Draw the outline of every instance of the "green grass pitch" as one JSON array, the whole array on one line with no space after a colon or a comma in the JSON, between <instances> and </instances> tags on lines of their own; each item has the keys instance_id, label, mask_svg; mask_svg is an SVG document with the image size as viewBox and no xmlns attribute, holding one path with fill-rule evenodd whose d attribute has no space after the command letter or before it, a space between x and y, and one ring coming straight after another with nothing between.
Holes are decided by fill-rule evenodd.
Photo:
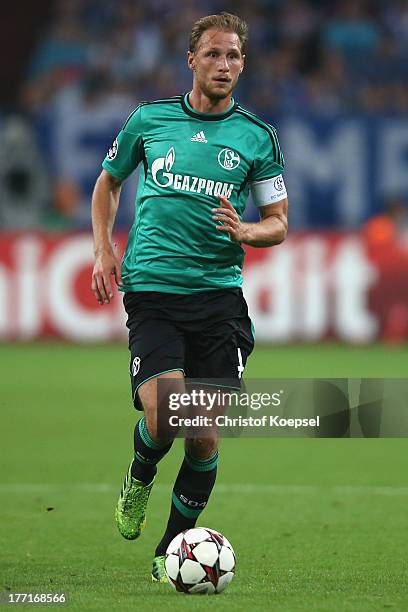
<instances>
[{"instance_id":1,"label":"green grass pitch","mask_svg":"<svg viewBox=\"0 0 408 612\"><path fill-rule=\"evenodd\" d=\"M118 535L113 520L113 509L130 456L135 415L130 406L127 369L128 359L126 346L81 346L44 344L36 345L4 345L0 347L1 458L0 493L0 591L25 592L68 592L69 602L65 609L84 611L210 610L227 612L276 610L284 612L408 610L407 534L408 530L408 441L404 439L231 439L222 441L218 481L208 508L201 516L199 524L220 530L231 540L237 555L237 576L227 591L216 597L182 596L168 586L150 583L151 554L167 520L171 487L183 453L179 442L161 465L149 506L147 527L139 542L127 542ZM247 376L258 377L348 376L407 377L408 348L365 348L324 345L313 347L258 347L247 368Z\"/></svg>"}]
</instances>

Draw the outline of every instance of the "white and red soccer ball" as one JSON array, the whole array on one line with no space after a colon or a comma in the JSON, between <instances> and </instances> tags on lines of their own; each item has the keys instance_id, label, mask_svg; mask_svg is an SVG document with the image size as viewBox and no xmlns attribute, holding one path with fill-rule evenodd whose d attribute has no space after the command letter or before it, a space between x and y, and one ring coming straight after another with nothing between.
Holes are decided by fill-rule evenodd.
<instances>
[{"instance_id":1,"label":"white and red soccer ball","mask_svg":"<svg viewBox=\"0 0 408 612\"><path fill-rule=\"evenodd\" d=\"M169 582L177 591L194 594L212 594L222 592L232 581L235 571L235 555L232 547L228 540L220 533L212 529L200 527L187 530L177 535L169 545L166 552L165 567Z\"/></svg>"}]
</instances>

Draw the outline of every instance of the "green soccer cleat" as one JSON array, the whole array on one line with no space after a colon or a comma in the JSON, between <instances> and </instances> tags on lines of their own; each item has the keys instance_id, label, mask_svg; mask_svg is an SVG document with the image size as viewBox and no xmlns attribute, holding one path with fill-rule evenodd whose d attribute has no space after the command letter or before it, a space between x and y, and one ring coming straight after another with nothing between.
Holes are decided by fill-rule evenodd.
<instances>
[{"instance_id":1,"label":"green soccer cleat","mask_svg":"<svg viewBox=\"0 0 408 612\"><path fill-rule=\"evenodd\" d=\"M161 556L154 557L152 568L152 582L164 583L168 583L167 575L165 569L165 555Z\"/></svg>"},{"instance_id":2,"label":"green soccer cleat","mask_svg":"<svg viewBox=\"0 0 408 612\"><path fill-rule=\"evenodd\" d=\"M146 524L146 518L145 516L147 504L154 481L147 485L132 477L131 472L132 461L123 484L121 492L115 511L115 518L119 531L123 537L129 540L134 540L139 537Z\"/></svg>"}]
</instances>

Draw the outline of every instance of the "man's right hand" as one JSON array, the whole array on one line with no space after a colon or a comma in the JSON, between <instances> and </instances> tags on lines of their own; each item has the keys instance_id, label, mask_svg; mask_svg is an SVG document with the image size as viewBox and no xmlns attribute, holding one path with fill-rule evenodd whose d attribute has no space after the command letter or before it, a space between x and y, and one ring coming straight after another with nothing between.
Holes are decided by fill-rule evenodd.
<instances>
[{"instance_id":1,"label":"man's right hand","mask_svg":"<svg viewBox=\"0 0 408 612\"><path fill-rule=\"evenodd\" d=\"M118 258L113 251L113 249L98 252L95 254L95 262L92 275L92 282L91 287L94 294L100 305L109 304L114 295L111 280L111 275L114 275L116 283L119 287L122 283L121 274L121 265Z\"/></svg>"}]
</instances>

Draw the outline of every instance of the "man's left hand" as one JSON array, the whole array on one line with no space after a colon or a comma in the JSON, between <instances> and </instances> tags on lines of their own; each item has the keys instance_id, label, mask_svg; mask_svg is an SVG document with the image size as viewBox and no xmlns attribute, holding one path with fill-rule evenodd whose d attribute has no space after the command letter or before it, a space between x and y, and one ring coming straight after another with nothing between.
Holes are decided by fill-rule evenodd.
<instances>
[{"instance_id":1,"label":"man's left hand","mask_svg":"<svg viewBox=\"0 0 408 612\"><path fill-rule=\"evenodd\" d=\"M238 242L243 242L245 234L245 224L241 222L237 212L229 200L223 196L219 196L221 207L212 209L212 213L216 213L212 218L216 221L222 222L224 225L217 225L216 228L219 231L227 232L232 240Z\"/></svg>"}]
</instances>

